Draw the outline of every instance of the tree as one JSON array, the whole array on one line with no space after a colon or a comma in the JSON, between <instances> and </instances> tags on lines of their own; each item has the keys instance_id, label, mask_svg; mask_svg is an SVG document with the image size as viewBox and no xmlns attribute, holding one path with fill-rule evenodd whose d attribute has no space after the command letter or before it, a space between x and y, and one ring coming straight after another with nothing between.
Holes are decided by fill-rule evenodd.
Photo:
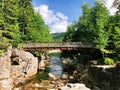
<instances>
[{"instance_id":1,"label":"tree","mask_svg":"<svg viewBox=\"0 0 120 90\"><path fill-rule=\"evenodd\" d=\"M82 7L83 11L82 9L83 13L82 17L81 15L80 17L77 24L77 30L74 35L74 41L79 41L88 42L92 42L93 38L94 34L93 36L94 32L93 34L93 28L92 30L93 26L91 20L91 9L87 3L84 3L84 6Z\"/></svg>"},{"instance_id":2,"label":"tree","mask_svg":"<svg viewBox=\"0 0 120 90\"><path fill-rule=\"evenodd\" d=\"M22 40L25 41L30 41L31 40L30 35L30 33L33 29L33 27L32 27L34 23L33 20L34 22L34 10L32 4L31 5L32 0L19 0L19 10L20 8L19 17L19 21L20 25L19 23L21 34L22 32Z\"/></svg>"},{"instance_id":3,"label":"tree","mask_svg":"<svg viewBox=\"0 0 120 90\"><path fill-rule=\"evenodd\" d=\"M120 14L120 0L114 0L113 5L113 7L117 8L119 10L115 13Z\"/></svg>"},{"instance_id":4,"label":"tree","mask_svg":"<svg viewBox=\"0 0 120 90\"><path fill-rule=\"evenodd\" d=\"M69 26L67 28L67 32L65 34L63 41L73 41L73 36L77 28L76 26L76 22L74 22Z\"/></svg>"},{"instance_id":5,"label":"tree","mask_svg":"<svg viewBox=\"0 0 120 90\"><path fill-rule=\"evenodd\" d=\"M1 28L0 35L3 42L6 43L11 43L15 44L12 42L15 42L15 38L19 38L21 37L17 37L16 34L19 33L19 29L18 16L18 11L19 13L18 9L19 11L18 6L18 0L13 1L15 0L2 0L0 3L0 7L1 5L0 10L1 8L0 18L1 26L0 24Z\"/></svg>"},{"instance_id":6,"label":"tree","mask_svg":"<svg viewBox=\"0 0 120 90\"><path fill-rule=\"evenodd\" d=\"M45 41L49 42L47 41L52 41L52 38L49 32L49 27L46 25L45 24L41 15L39 14L41 13L35 13L34 19L33 23L34 21L33 27L32 25L33 29L30 34L32 36L30 37L33 42L47 42Z\"/></svg>"},{"instance_id":7,"label":"tree","mask_svg":"<svg viewBox=\"0 0 120 90\"><path fill-rule=\"evenodd\" d=\"M94 27L94 32L96 36L94 38L94 44L95 42L98 48L103 48L103 49L108 45L109 41L110 30L107 28L108 23L109 19L109 13L106 6L105 6L103 1L99 1L99 0L95 2L95 5L92 9L92 16L93 16L92 20Z\"/></svg>"},{"instance_id":8,"label":"tree","mask_svg":"<svg viewBox=\"0 0 120 90\"><path fill-rule=\"evenodd\" d=\"M22 34L22 38L23 42L38 42L47 41L51 41L52 39L52 38L49 33L49 29L47 25L46 26L41 15L40 14L35 12L32 6L31 1L32 0L20 0L19 3L19 7L21 11L20 10L19 20L20 30Z\"/></svg>"}]
</instances>

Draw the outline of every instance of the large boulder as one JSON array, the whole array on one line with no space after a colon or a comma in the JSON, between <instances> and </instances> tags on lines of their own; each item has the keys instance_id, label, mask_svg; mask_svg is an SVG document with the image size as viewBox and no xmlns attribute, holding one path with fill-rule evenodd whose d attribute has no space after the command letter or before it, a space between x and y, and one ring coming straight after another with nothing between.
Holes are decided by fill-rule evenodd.
<instances>
[{"instance_id":1,"label":"large boulder","mask_svg":"<svg viewBox=\"0 0 120 90\"><path fill-rule=\"evenodd\" d=\"M36 74L37 73L38 65L38 58L35 57L30 53L22 50L14 49L13 52L12 56L13 55L12 61L13 59L15 61L16 56L18 60L16 60L18 64L18 68L17 66L15 67L17 71L18 70L20 71L17 73L21 73L22 76L24 72L25 77L28 78ZM14 70L13 71L14 73Z\"/></svg>"},{"instance_id":2,"label":"large boulder","mask_svg":"<svg viewBox=\"0 0 120 90\"><path fill-rule=\"evenodd\" d=\"M38 66L38 59L31 54L31 53L21 50L16 49L12 49L12 47L8 47L7 51L5 55L5 56L0 57L0 90L12 90L13 87L20 82L24 82L27 79L36 74L37 74Z\"/></svg>"}]
</instances>

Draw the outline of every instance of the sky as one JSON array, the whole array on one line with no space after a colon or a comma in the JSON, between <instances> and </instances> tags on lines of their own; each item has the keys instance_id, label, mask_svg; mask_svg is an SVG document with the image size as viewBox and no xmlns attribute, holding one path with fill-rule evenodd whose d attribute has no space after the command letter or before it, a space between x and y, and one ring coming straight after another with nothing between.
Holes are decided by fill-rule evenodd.
<instances>
[{"instance_id":1,"label":"sky","mask_svg":"<svg viewBox=\"0 0 120 90\"><path fill-rule=\"evenodd\" d=\"M73 22L78 20L78 19L82 14L82 10L81 6L82 7L84 3L85 2L89 3L90 6L93 6L94 4L94 0L33 0L33 2L32 3L35 10L35 11L39 12L42 16L45 22L45 24L47 24L50 28L50 32L52 33L56 33L65 32L68 25L69 25ZM111 6L114 0L106 0L106 2L105 3L108 9L109 11L110 9L111 14L115 14L113 13L117 10L113 8L112 10L111 7Z\"/></svg>"}]
</instances>

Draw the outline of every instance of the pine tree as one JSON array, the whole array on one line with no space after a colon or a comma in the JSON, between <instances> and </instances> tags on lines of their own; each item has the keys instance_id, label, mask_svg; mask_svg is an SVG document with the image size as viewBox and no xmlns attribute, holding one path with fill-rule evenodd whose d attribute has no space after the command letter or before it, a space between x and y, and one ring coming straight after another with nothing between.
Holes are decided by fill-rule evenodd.
<instances>
[{"instance_id":1,"label":"pine tree","mask_svg":"<svg viewBox=\"0 0 120 90\"><path fill-rule=\"evenodd\" d=\"M73 39L77 39L74 37L74 34L77 28L76 26L77 24L78 23L74 22L69 26L67 28L67 32L65 34L63 41L76 41Z\"/></svg>"},{"instance_id":2,"label":"pine tree","mask_svg":"<svg viewBox=\"0 0 120 90\"><path fill-rule=\"evenodd\" d=\"M31 40L34 42L45 42L52 41L52 38L49 32L49 27L46 25L45 24L41 15L39 14L41 13L35 13L33 24L34 22L33 26L32 24L33 29L31 33Z\"/></svg>"},{"instance_id":3,"label":"pine tree","mask_svg":"<svg viewBox=\"0 0 120 90\"><path fill-rule=\"evenodd\" d=\"M32 26L33 22L32 24L34 14L34 10L32 4L31 5L32 0L19 0L19 10L20 8L19 17L19 21L20 25L19 23L21 34L22 32L22 40L27 41L31 40L30 39L30 33L32 30Z\"/></svg>"},{"instance_id":4,"label":"pine tree","mask_svg":"<svg viewBox=\"0 0 120 90\"><path fill-rule=\"evenodd\" d=\"M5 42L8 43L14 43L12 44L16 43L15 39L18 39L17 34L19 33L19 29L18 16L18 11L19 13L18 9L19 11L18 6L18 0L13 1L15 0L2 0L1 5L0 3L1 7L0 8L2 12L1 12L0 16L2 16L0 18L1 22L0 20L1 24L1 34L0 35L3 42L4 40L4 44Z\"/></svg>"},{"instance_id":5,"label":"pine tree","mask_svg":"<svg viewBox=\"0 0 120 90\"><path fill-rule=\"evenodd\" d=\"M95 5L92 9L92 16L93 16L92 20L94 27L94 32L96 36L94 37L94 41L97 45L98 48L104 48L108 45L109 41L109 36L110 32L108 28L106 28L108 24L109 18L109 13L106 6L105 7L104 2L98 0L98 1L95 2Z\"/></svg>"},{"instance_id":6,"label":"pine tree","mask_svg":"<svg viewBox=\"0 0 120 90\"><path fill-rule=\"evenodd\" d=\"M117 14L119 14L120 16L120 0L114 0L113 4L113 8L114 7L118 9L116 13Z\"/></svg>"},{"instance_id":7,"label":"pine tree","mask_svg":"<svg viewBox=\"0 0 120 90\"><path fill-rule=\"evenodd\" d=\"M84 6L82 8L82 12L83 10L82 14L84 15L80 16L80 17L77 24L77 31L75 33L74 37L74 41L79 41L88 42L92 42L94 35L92 27L93 27L91 20L91 9L87 3L84 3Z\"/></svg>"}]
</instances>

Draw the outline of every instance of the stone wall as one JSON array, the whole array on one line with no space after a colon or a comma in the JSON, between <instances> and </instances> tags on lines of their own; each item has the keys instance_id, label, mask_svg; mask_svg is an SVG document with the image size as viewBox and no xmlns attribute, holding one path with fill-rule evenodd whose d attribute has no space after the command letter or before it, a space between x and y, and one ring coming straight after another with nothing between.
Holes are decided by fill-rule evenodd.
<instances>
[{"instance_id":1,"label":"stone wall","mask_svg":"<svg viewBox=\"0 0 120 90\"><path fill-rule=\"evenodd\" d=\"M24 50L13 49L12 47L8 47L7 51L5 56L0 57L0 90L12 90L13 87L20 82L24 82L26 79L30 79L29 78L37 73L38 65L38 59L31 54L31 53L23 51Z\"/></svg>"}]
</instances>

